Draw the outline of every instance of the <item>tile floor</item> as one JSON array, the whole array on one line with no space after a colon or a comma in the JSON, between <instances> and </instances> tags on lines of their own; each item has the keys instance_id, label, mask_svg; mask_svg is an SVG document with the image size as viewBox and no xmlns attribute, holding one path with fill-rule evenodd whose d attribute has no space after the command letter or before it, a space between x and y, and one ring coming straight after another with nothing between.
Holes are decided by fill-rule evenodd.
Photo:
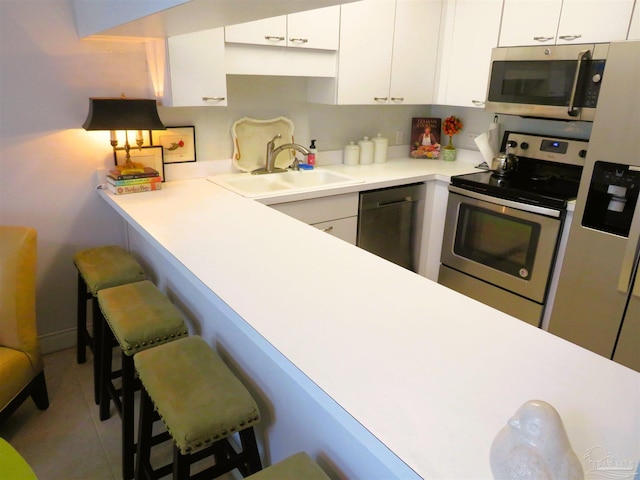
<instances>
[{"instance_id":1,"label":"tile floor","mask_svg":"<svg viewBox=\"0 0 640 480\"><path fill-rule=\"evenodd\" d=\"M121 461L120 444L121 426L120 419L112 405L112 417L105 421L100 421L97 408L93 399L93 364L90 352L86 363L78 365L75 359L75 348L44 355L45 370L50 406L46 411L39 411L29 397L0 428L0 436L9 442L29 463L39 480L112 480L121 479ZM157 455L158 461L170 458L171 445L167 444L164 453L159 446ZM232 480L239 477L232 474L222 477L222 480Z\"/></svg>"}]
</instances>

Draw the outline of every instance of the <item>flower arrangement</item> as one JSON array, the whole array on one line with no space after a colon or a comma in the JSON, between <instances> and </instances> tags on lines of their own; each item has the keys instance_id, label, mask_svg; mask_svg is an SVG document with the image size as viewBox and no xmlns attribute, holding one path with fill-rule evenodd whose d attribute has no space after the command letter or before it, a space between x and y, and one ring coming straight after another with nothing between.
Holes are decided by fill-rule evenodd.
<instances>
[{"instance_id":1,"label":"flower arrangement","mask_svg":"<svg viewBox=\"0 0 640 480\"><path fill-rule=\"evenodd\" d=\"M443 132L449 136L449 144L444 148L449 149L453 149L454 147L452 141L453 136L460 132L463 128L463 124L461 120L453 115L446 118L443 123Z\"/></svg>"}]
</instances>

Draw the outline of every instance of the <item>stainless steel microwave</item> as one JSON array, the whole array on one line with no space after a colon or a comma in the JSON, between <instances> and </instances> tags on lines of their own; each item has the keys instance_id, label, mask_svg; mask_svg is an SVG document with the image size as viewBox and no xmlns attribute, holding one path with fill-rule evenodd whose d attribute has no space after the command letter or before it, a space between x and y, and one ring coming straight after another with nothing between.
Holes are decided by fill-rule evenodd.
<instances>
[{"instance_id":1,"label":"stainless steel microwave","mask_svg":"<svg viewBox=\"0 0 640 480\"><path fill-rule=\"evenodd\" d=\"M609 44L584 44L549 46L513 47L499 47L492 50L491 64L485 108L489 112L530 117L570 120L593 121L597 105L600 88L604 75Z\"/></svg>"}]
</instances>

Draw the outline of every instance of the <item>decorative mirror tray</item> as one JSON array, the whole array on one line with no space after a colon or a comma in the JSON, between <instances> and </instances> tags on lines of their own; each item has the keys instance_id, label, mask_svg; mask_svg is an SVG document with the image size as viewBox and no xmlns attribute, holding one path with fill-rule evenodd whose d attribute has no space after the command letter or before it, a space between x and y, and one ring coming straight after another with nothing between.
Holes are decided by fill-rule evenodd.
<instances>
[{"instance_id":1,"label":"decorative mirror tray","mask_svg":"<svg viewBox=\"0 0 640 480\"><path fill-rule=\"evenodd\" d=\"M278 134L282 135L274 141L276 147L284 143L293 143L293 134L294 128L293 123L290 119L280 116L280 117L264 120L245 117L235 121L232 126L232 134L234 147L233 164L235 168L242 171L249 172L265 166L266 158L266 147L268 142ZM285 151L280 153L276 159L275 166L281 168L286 168L293 162L293 155L291 151Z\"/></svg>"}]
</instances>

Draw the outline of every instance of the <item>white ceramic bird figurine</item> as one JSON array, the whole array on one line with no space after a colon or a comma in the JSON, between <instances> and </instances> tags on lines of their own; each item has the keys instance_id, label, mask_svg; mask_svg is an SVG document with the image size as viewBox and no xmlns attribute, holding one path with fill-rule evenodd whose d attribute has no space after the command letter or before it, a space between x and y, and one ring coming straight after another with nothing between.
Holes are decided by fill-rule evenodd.
<instances>
[{"instance_id":1,"label":"white ceramic bird figurine","mask_svg":"<svg viewBox=\"0 0 640 480\"><path fill-rule=\"evenodd\" d=\"M572 449L561 418L555 408L546 402L532 399L521 406L503 429L502 428L492 443L490 454L490 462L493 475L496 480L510 479L553 480L584 480L584 474L580 461Z\"/></svg>"}]
</instances>

